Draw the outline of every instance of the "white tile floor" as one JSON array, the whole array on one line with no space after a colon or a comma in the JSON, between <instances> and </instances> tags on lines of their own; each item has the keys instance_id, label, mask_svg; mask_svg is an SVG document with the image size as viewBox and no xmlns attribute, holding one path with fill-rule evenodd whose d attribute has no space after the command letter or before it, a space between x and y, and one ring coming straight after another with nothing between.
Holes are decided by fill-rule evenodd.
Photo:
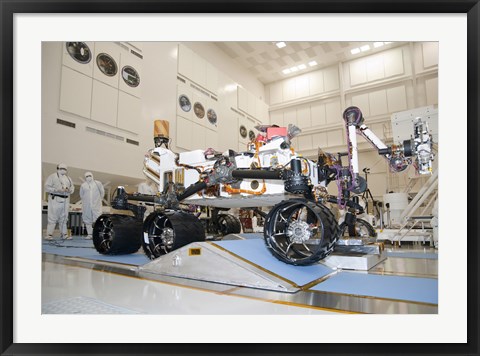
<instances>
[{"instance_id":1,"label":"white tile floor","mask_svg":"<svg viewBox=\"0 0 480 356\"><path fill-rule=\"evenodd\" d=\"M47 262L42 262L42 309L44 313L63 313L69 309L74 313L84 313L88 314L103 313L123 313L128 312L144 314L161 314L212 315L224 314L229 315L243 315L248 314L271 315L299 314L306 315L331 314L335 313L323 310L279 304L261 300L231 296L153 281L151 281L83 268Z\"/></svg>"}]
</instances>

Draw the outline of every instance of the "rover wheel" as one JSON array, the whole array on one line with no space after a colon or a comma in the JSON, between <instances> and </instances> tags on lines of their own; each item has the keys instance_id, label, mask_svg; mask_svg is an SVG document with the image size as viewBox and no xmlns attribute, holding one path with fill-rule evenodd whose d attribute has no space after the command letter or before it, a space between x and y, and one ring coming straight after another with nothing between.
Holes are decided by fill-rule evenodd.
<instances>
[{"instance_id":1,"label":"rover wheel","mask_svg":"<svg viewBox=\"0 0 480 356\"><path fill-rule=\"evenodd\" d=\"M103 214L95 221L93 228L92 240L97 251L102 254L112 255L121 254L128 254L136 252L140 248L141 242L142 223L131 216L116 214Z\"/></svg>"},{"instance_id":2,"label":"rover wheel","mask_svg":"<svg viewBox=\"0 0 480 356\"><path fill-rule=\"evenodd\" d=\"M375 230L373 226L365 220L357 218L353 229L348 227L348 226L344 221L340 225L341 237L344 238L361 237L359 238L370 237L376 237L377 235Z\"/></svg>"},{"instance_id":3,"label":"rover wheel","mask_svg":"<svg viewBox=\"0 0 480 356\"><path fill-rule=\"evenodd\" d=\"M166 212L156 212L152 213L145 219L143 231L142 246L145 253L151 260L159 257L192 242L205 241L205 232L204 227L200 221L193 215L185 212L175 211L168 211Z\"/></svg>"},{"instance_id":4,"label":"rover wheel","mask_svg":"<svg viewBox=\"0 0 480 356\"><path fill-rule=\"evenodd\" d=\"M340 231L334 216L329 209L322 205L314 202L302 199L291 199L293 200L284 201L274 206L267 216L265 223L264 234L265 242L268 249L276 258L286 263L296 265L311 265L325 258L333 251L336 240L337 241Z\"/></svg>"},{"instance_id":5,"label":"rover wheel","mask_svg":"<svg viewBox=\"0 0 480 356\"><path fill-rule=\"evenodd\" d=\"M233 233L240 233L241 231L241 224L239 220L234 216L230 214L219 214L217 217L216 224L219 235L220 234L223 236Z\"/></svg>"}]
</instances>

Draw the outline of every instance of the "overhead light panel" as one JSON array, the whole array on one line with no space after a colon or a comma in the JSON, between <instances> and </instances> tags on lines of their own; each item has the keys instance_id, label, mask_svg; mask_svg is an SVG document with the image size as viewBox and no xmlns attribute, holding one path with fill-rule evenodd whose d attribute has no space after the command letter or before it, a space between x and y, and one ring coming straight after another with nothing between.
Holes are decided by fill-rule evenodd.
<instances>
[{"instance_id":1,"label":"overhead light panel","mask_svg":"<svg viewBox=\"0 0 480 356\"><path fill-rule=\"evenodd\" d=\"M287 74L291 73L291 70L287 68L288 69L284 69L283 72L282 70L283 74Z\"/></svg>"},{"instance_id":2,"label":"overhead light panel","mask_svg":"<svg viewBox=\"0 0 480 356\"><path fill-rule=\"evenodd\" d=\"M311 61L307 64L309 64L309 66L313 67L311 66L316 66L318 63L315 61Z\"/></svg>"},{"instance_id":3,"label":"overhead light panel","mask_svg":"<svg viewBox=\"0 0 480 356\"><path fill-rule=\"evenodd\" d=\"M384 45L384 42L374 42L373 44L374 48L376 48L380 47Z\"/></svg>"},{"instance_id":4,"label":"overhead light panel","mask_svg":"<svg viewBox=\"0 0 480 356\"><path fill-rule=\"evenodd\" d=\"M384 44L389 44L393 42L391 42L384 42Z\"/></svg>"},{"instance_id":5,"label":"overhead light panel","mask_svg":"<svg viewBox=\"0 0 480 356\"><path fill-rule=\"evenodd\" d=\"M365 46L361 46L360 49L362 52L366 51L370 49L370 46L368 45L363 45Z\"/></svg>"},{"instance_id":6,"label":"overhead light panel","mask_svg":"<svg viewBox=\"0 0 480 356\"><path fill-rule=\"evenodd\" d=\"M360 48L355 48L351 49L351 54L356 54L360 53Z\"/></svg>"},{"instance_id":7,"label":"overhead light panel","mask_svg":"<svg viewBox=\"0 0 480 356\"><path fill-rule=\"evenodd\" d=\"M304 64L300 64L299 66L298 64L298 69L302 70L306 68L306 65Z\"/></svg>"},{"instance_id":8,"label":"overhead light panel","mask_svg":"<svg viewBox=\"0 0 480 356\"><path fill-rule=\"evenodd\" d=\"M286 43L284 42L277 42L276 45L279 49L280 48L286 47Z\"/></svg>"},{"instance_id":9,"label":"overhead light panel","mask_svg":"<svg viewBox=\"0 0 480 356\"><path fill-rule=\"evenodd\" d=\"M291 72L295 72L298 71L298 67L296 66L294 66L290 68Z\"/></svg>"}]
</instances>

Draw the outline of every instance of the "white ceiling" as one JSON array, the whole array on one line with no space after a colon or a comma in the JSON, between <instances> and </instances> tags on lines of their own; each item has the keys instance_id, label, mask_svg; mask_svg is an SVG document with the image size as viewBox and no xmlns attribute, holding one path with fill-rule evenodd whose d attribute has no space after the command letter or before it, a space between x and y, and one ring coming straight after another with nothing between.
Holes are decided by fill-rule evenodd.
<instances>
[{"instance_id":1,"label":"white ceiling","mask_svg":"<svg viewBox=\"0 0 480 356\"><path fill-rule=\"evenodd\" d=\"M247 69L261 82L265 84L302 74L338 63L367 55L404 44L406 42L394 42L374 49L373 42L285 42L286 46L282 48L278 48L275 42L214 42L214 44L229 56L234 61ZM308 68L287 75L282 73L284 69L299 65L304 63ZM370 50L354 55L351 53L351 49L360 47L369 44ZM309 67L307 63L314 60L317 62L317 66Z\"/></svg>"}]
</instances>

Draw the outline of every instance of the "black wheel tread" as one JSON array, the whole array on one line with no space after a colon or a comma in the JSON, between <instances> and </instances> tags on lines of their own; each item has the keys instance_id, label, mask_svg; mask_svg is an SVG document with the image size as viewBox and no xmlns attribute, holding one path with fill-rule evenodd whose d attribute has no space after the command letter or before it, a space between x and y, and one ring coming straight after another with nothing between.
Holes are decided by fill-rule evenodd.
<instances>
[{"instance_id":1,"label":"black wheel tread","mask_svg":"<svg viewBox=\"0 0 480 356\"><path fill-rule=\"evenodd\" d=\"M324 229L324 242L319 251L308 258L292 261L280 253L270 245L266 227L269 222L272 215L271 213L279 206L286 203L285 201L278 204L271 210L266 219L265 224L264 241L270 253L278 259L288 264L303 266L312 265L329 256L333 252L336 242L340 235L340 229L333 213L326 207L324 205L303 199L292 199L287 202L300 202L307 205L321 217Z\"/></svg>"},{"instance_id":2,"label":"black wheel tread","mask_svg":"<svg viewBox=\"0 0 480 356\"><path fill-rule=\"evenodd\" d=\"M378 235L377 234L374 228L370 223L363 219L357 218L356 221L361 225L365 226L367 229L370 237L375 237ZM340 236L343 236L348 226L347 225L344 221L340 225Z\"/></svg>"}]
</instances>

